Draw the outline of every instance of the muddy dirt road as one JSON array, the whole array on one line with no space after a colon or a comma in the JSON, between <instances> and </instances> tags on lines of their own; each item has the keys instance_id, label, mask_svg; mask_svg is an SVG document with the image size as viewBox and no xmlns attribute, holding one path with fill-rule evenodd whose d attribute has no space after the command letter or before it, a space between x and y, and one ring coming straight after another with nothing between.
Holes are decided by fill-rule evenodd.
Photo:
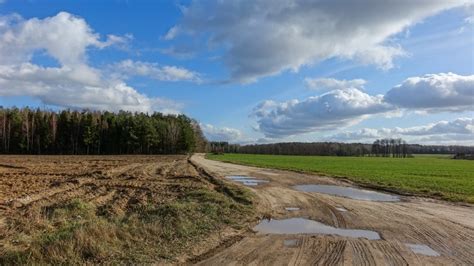
<instances>
[{"instance_id":1,"label":"muddy dirt road","mask_svg":"<svg viewBox=\"0 0 474 266\"><path fill-rule=\"evenodd\" d=\"M340 229L357 229L374 231L380 235L380 240L325 234L284 234L285 225L279 224L279 234L270 233L250 232L240 241L227 248L217 251L199 263L206 265L262 264L267 265L305 265L312 264L335 265L345 264L366 265L454 265L474 265L474 207L470 205L463 205L424 198L400 196L400 202L386 202L359 200L313 192L303 192L295 189L294 185L311 184L354 186L348 182L331 178L277 170L264 169L206 160L203 155L193 155L192 161L214 175L230 182L236 182L224 177L233 175L248 176L270 181L266 183L251 184L247 187L258 195L257 209L261 217L270 217L277 223L286 218L306 218ZM301 229L308 225L297 223Z\"/></svg>"}]
</instances>

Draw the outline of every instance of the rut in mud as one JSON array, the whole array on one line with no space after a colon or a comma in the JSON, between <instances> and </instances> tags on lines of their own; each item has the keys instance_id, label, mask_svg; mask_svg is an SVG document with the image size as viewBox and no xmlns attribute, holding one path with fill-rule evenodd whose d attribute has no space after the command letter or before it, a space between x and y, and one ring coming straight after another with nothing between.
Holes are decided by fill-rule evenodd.
<instances>
[{"instance_id":1,"label":"rut in mud","mask_svg":"<svg viewBox=\"0 0 474 266\"><path fill-rule=\"evenodd\" d=\"M474 264L474 220L474 207L425 198L390 195L369 191L361 191L348 181L287 171L271 170L207 160L203 155L196 155L191 159L214 175L226 180L225 176L249 176L269 182L247 187L257 195L257 210L261 218L279 221L308 219L330 227L327 232L301 232L302 228L290 228L287 234L277 231L282 229L277 226L276 231L248 234L239 242L225 249L219 251L201 263L202 265L249 264L278 265L306 265L310 264L331 265L353 264L358 265L449 265L457 264L468 265ZM366 230L379 233L381 239L358 237L338 235L334 229L347 230ZM331 188L330 194L325 191L300 191L295 186L310 184L322 189ZM345 192L349 191L354 198L349 197L340 191L341 186ZM369 195L381 201L372 201L364 197Z\"/></svg>"}]
</instances>

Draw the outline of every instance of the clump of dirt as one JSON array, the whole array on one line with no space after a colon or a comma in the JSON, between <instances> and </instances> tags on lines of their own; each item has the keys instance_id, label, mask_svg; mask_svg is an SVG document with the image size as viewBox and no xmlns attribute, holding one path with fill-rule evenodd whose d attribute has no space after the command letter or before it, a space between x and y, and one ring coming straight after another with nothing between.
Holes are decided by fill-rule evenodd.
<instances>
[{"instance_id":1,"label":"clump of dirt","mask_svg":"<svg viewBox=\"0 0 474 266\"><path fill-rule=\"evenodd\" d=\"M228 232L245 232L255 218L252 194L235 185L221 182L188 162L187 156L5 156L0 159L0 165L21 165L25 167L11 168L6 171L0 170L0 264L72 264L182 262L191 259L228 240L224 237L213 237ZM229 233L229 238L235 237Z\"/></svg>"}]
</instances>

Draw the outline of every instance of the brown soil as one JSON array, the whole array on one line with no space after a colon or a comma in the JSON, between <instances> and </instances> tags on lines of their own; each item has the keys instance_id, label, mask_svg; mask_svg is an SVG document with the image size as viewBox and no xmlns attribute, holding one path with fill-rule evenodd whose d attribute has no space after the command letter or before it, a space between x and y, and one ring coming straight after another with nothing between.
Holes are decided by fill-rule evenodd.
<instances>
[{"instance_id":1,"label":"brown soil","mask_svg":"<svg viewBox=\"0 0 474 266\"><path fill-rule=\"evenodd\" d=\"M7 156L1 155L0 160L0 262L13 251L27 251L34 243L32 239L45 230L52 230L55 225L48 221L48 212L62 204L75 200L89 204L97 210L97 215L118 219L132 215L149 206L162 206L176 202L179 198L195 191L208 191L222 194L226 197L233 197L226 194L221 182L189 163L188 156L180 155L170 156ZM166 258L154 260L160 262L184 262L188 260L195 260L210 249L226 244L232 243L231 239L237 239L248 230L248 220L242 219L242 225L237 229L233 226L223 225L217 228L216 232L203 233L197 243L186 239L179 243L180 250L173 249L173 254L166 252ZM106 263L111 258L103 258ZM258 218L251 215L250 220ZM92 262L102 262L96 259ZM182 241L178 239L174 242Z\"/></svg>"},{"instance_id":2,"label":"brown soil","mask_svg":"<svg viewBox=\"0 0 474 266\"><path fill-rule=\"evenodd\" d=\"M315 193L298 192L291 187L298 184L326 184L352 186L350 183L332 178L286 171L264 169L207 160L203 155L196 155L191 159L215 176L223 178L228 175L246 175L272 181L250 189L258 196L257 210L261 217L271 217L277 219L292 217L304 217L319 221L335 227L354 229L365 229L379 232L382 240L358 239L334 236L310 235L272 235L248 234L240 241L225 249L216 251L213 255L199 263L206 265L250 264L255 265L305 265L310 264L333 265L351 264L360 265L470 265L474 264L474 206L470 205L463 205L425 198L401 196L401 202L376 202L356 200L346 198ZM404 243L422 244L427 245L440 254L437 258L414 253ZM297 239L297 245L288 247L283 244L286 239ZM286 211L284 207L300 207L300 211ZM342 212L335 209L341 207L348 211Z\"/></svg>"}]
</instances>

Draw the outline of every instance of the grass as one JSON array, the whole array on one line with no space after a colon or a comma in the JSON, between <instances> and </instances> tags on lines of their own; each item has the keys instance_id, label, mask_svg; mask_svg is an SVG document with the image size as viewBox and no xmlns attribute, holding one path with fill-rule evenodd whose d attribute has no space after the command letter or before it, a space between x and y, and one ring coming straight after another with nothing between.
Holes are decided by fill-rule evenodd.
<instances>
[{"instance_id":1,"label":"grass","mask_svg":"<svg viewBox=\"0 0 474 266\"><path fill-rule=\"evenodd\" d=\"M454 160L444 156L416 156L412 158L353 157L313 156L258 155L237 154L214 155L210 154L206 158L228 162L261 167L310 172L337 177L343 177L362 184L408 193L445 199L451 201L474 203L474 162L467 160Z\"/></svg>"},{"instance_id":2,"label":"grass","mask_svg":"<svg viewBox=\"0 0 474 266\"><path fill-rule=\"evenodd\" d=\"M185 192L177 199L161 204L149 204L134 210L128 210L128 214L119 218L104 211L92 204L78 199L45 208L41 212L39 219L32 220L21 218L17 219L11 227L23 229L15 243L28 248L17 249L13 246L5 248L0 254L0 265L49 264L57 265L70 264L76 265L89 264L146 264L158 261L173 261L176 256L184 253L194 244L199 242L212 233L227 227L240 229L253 214L252 195L244 191L237 192L240 188L235 187L231 188L247 201L241 203L221 192L205 188Z\"/></svg>"}]
</instances>

